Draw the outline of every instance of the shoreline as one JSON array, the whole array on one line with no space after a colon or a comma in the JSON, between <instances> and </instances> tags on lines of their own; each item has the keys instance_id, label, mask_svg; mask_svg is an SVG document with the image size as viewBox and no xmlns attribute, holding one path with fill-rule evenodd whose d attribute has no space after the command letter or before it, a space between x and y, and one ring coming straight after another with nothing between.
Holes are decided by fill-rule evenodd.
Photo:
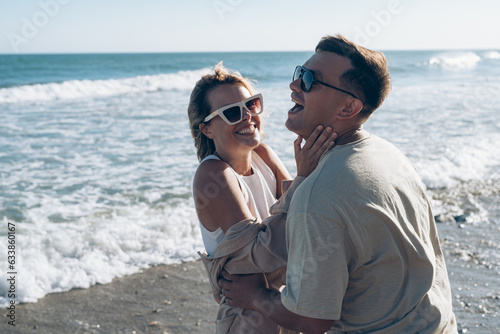
<instances>
[{"instance_id":1,"label":"shoreline","mask_svg":"<svg viewBox=\"0 0 500 334\"><path fill-rule=\"evenodd\" d=\"M215 333L215 321L218 305L213 298L203 265L200 260L178 264L162 265L145 269L138 273L114 279L110 284L98 284L85 289L74 289L69 291L49 294L40 299L35 303L16 304L15 328L7 323L10 319L5 316L7 309L2 309L2 321L0 325L0 333L32 333L45 334L70 333Z\"/></svg>"}]
</instances>

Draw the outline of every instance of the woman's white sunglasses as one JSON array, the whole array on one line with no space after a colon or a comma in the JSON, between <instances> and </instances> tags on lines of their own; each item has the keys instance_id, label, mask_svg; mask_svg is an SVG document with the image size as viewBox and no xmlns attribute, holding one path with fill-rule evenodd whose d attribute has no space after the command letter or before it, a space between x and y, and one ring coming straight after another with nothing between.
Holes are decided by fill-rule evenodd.
<instances>
[{"instance_id":1,"label":"woman's white sunglasses","mask_svg":"<svg viewBox=\"0 0 500 334\"><path fill-rule=\"evenodd\" d=\"M246 99L242 101L224 106L216 110L207 116L204 120L204 122L207 122L218 115L224 120L227 124L232 125L236 124L242 121L244 112L243 109L244 108L253 116L263 113L263 99L262 94L259 93Z\"/></svg>"}]
</instances>

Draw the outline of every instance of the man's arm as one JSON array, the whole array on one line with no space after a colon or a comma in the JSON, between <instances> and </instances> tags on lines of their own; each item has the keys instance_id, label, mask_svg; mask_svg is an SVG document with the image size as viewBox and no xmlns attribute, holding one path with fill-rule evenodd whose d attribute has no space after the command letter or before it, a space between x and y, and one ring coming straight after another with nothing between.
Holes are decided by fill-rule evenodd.
<instances>
[{"instance_id":1,"label":"man's arm","mask_svg":"<svg viewBox=\"0 0 500 334\"><path fill-rule=\"evenodd\" d=\"M219 280L219 284L222 288L223 293L226 298L225 303L232 306L255 310L276 323L286 328L308 334L323 333L332 327L334 320L319 319L306 317L294 313L285 308L281 301L281 293L266 288L266 282L263 274L239 275L231 275L227 271L223 270L221 274L222 278Z\"/></svg>"}]
</instances>

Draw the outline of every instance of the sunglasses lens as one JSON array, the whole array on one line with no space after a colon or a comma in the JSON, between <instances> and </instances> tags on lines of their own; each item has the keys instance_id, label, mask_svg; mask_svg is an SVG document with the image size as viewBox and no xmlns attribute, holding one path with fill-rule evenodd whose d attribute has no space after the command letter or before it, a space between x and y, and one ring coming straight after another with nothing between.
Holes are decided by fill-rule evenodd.
<instances>
[{"instance_id":1,"label":"sunglasses lens","mask_svg":"<svg viewBox=\"0 0 500 334\"><path fill-rule=\"evenodd\" d=\"M295 70L293 76L293 80L291 81L295 81L301 77L301 67L299 66L297 66Z\"/></svg>"},{"instance_id":2,"label":"sunglasses lens","mask_svg":"<svg viewBox=\"0 0 500 334\"><path fill-rule=\"evenodd\" d=\"M238 106L234 106L223 111L224 116L226 117L228 121L232 123L237 122L241 120L241 108Z\"/></svg>"},{"instance_id":3,"label":"sunglasses lens","mask_svg":"<svg viewBox=\"0 0 500 334\"><path fill-rule=\"evenodd\" d=\"M314 81L314 77L312 73L310 71L306 70L305 70L302 76L301 87L304 92L309 92L311 88Z\"/></svg>"},{"instance_id":4,"label":"sunglasses lens","mask_svg":"<svg viewBox=\"0 0 500 334\"><path fill-rule=\"evenodd\" d=\"M312 73L308 70L304 68L301 66L297 66L294 73L293 77L293 81L294 81L300 78L301 80L300 85L301 83L301 89L305 92L309 92L311 88L314 81L314 77Z\"/></svg>"},{"instance_id":5,"label":"sunglasses lens","mask_svg":"<svg viewBox=\"0 0 500 334\"><path fill-rule=\"evenodd\" d=\"M246 102L246 107L250 112L251 114L256 115L261 113L262 111L262 105L261 100L258 96L257 98L255 98Z\"/></svg>"}]
</instances>

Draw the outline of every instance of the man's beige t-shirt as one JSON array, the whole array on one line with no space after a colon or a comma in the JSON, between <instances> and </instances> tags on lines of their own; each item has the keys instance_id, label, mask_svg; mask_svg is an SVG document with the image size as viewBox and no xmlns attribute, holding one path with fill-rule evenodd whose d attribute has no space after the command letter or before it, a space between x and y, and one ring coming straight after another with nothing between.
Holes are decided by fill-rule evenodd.
<instances>
[{"instance_id":1,"label":"man's beige t-shirt","mask_svg":"<svg viewBox=\"0 0 500 334\"><path fill-rule=\"evenodd\" d=\"M287 285L282 294L282 301L285 307L296 314L314 318L335 320L332 333L354 331L376 333L457 333L455 319L452 311L450 286L431 209L419 177L411 163L396 147L384 140L373 135L360 141L336 147L322 159L315 171L302 183L295 193L288 213L287 224L287 244L288 250Z\"/></svg>"}]
</instances>

